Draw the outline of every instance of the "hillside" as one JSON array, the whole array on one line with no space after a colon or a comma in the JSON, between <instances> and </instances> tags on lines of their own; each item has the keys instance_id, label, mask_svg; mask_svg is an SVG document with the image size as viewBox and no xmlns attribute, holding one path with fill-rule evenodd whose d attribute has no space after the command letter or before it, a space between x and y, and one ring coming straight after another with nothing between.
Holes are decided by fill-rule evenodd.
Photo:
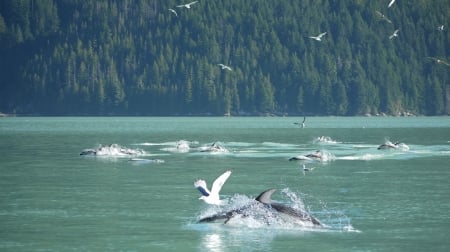
<instances>
[{"instance_id":1,"label":"hillside","mask_svg":"<svg viewBox=\"0 0 450 252\"><path fill-rule=\"evenodd\" d=\"M166 0L2 0L0 4L0 111L6 113L30 114L87 115L250 115L269 113L295 115L356 115L385 113L395 115L406 112L415 114L436 115L448 114L446 92L450 92L450 6L450 0L414 1L397 0L389 9L387 0L354 0L350 1L316 0L301 1L291 0L227 0L217 1L199 0L188 8L180 7L181 1ZM310 37L325 33L319 41ZM222 69L219 64L228 65L231 69ZM397 29L397 36L392 36Z\"/></svg>"}]
</instances>

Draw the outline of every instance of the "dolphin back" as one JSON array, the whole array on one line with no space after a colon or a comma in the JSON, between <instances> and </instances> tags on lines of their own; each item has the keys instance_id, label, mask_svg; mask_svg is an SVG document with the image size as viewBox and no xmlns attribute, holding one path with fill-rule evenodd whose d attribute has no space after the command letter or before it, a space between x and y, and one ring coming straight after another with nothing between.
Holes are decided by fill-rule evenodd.
<instances>
[{"instance_id":1,"label":"dolphin back","mask_svg":"<svg viewBox=\"0 0 450 252\"><path fill-rule=\"evenodd\" d=\"M286 214L293 217L297 218L303 221L309 221L315 225L320 226L324 225L319 221L319 220L309 214L308 212L297 209L277 203L274 203L271 198L272 194L277 190L275 189L268 189L260 194L255 200L267 206L272 208L277 211L277 212Z\"/></svg>"},{"instance_id":2,"label":"dolphin back","mask_svg":"<svg viewBox=\"0 0 450 252\"><path fill-rule=\"evenodd\" d=\"M272 194L277 190L275 189L268 189L255 198L256 202L246 205L242 207L222 212L209 216L203 218L197 221L197 223L210 222L221 220L225 220L224 223L225 224L232 218L237 215L243 214L244 218L248 216L248 212L246 211L257 205L261 205L270 209L272 209L279 213L281 213L303 221L307 221L317 226L323 226L323 224L317 219L309 214L308 212L297 209L278 203L273 202L271 198Z\"/></svg>"},{"instance_id":3,"label":"dolphin back","mask_svg":"<svg viewBox=\"0 0 450 252\"><path fill-rule=\"evenodd\" d=\"M276 203L272 203L268 205L272 208L276 210L276 211L298 219L302 221L312 222L311 223L317 226L323 226L323 224L317 219L311 215L307 212L299 209L295 209L291 207Z\"/></svg>"}]
</instances>

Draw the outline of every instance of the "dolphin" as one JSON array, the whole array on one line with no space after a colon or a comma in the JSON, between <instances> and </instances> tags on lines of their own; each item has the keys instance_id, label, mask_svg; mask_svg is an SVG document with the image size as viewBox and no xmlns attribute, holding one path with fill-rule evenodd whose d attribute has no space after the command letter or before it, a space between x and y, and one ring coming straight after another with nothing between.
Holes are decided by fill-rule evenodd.
<instances>
[{"instance_id":1,"label":"dolphin","mask_svg":"<svg viewBox=\"0 0 450 252\"><path fill-rule=\"evenodd\" d=\"M286 217L312 224L314 226L320 227L324 225L317 219L305 211L299 209L295 209L286 205L279 203L273 202L271 198L272 194L277 190L275 189L269 189L262 192L259 196L255 198L255 201L249 204L239 208L223 212L218 213L213 215L202 218L196 222L199 222L197 223L212 222L220 220L224 220L224 225L234 217L238 215L245 217L249 215L249 210L253 207L257 206L261 206L268 210L274 210L267 213L269 214L274 211L280 215L280 217Z\"/></svg>"},{"instance_id":2,"label":"dolphin","mask_svg":"<svg viewBox=\"0 0 450 252\"><path fill-rule=\"evenodd\" d=\"M97 154L97 150L91 149L85 149L81 151L80 155L95 155Z\"/></svg>"}]
</instances>

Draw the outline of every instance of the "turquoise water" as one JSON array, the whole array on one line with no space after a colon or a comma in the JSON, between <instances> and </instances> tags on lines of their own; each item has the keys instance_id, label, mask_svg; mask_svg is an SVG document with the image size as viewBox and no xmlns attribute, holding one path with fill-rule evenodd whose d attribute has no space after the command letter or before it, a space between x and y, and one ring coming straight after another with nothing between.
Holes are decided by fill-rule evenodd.
<instances>
[{"instance_id":1,"label":"turquoise water","mask_svg":"<svg viewBox=\"0 0 450 252\"><path fill-rule=\"evenodd\" d=\"M448 251L450 226L450 117L413 117L409 118L377 117L344 118L338 117L307 117L306 128L302 129L292 123L303 119L288 117L243 118L127 117L22 117L24 118L0 118L0 251L7 251L175 251ZM250 200L268 188L277 188L274 199L289 206L303 207L327 226L320 228L303 227L286 222L268 224L257 218L242 218L224 225L220 223L195 223L199 218ZM200 195L192 183L198 178L204 178L210 185L215 178L228 169L234 171L221 191L221 197L229 200L229 205L220 207L208 205L197 199ZM138 157L149 162L133 162L128 160L134 157L115 153L102 156L79 156L81 150L114 144L139 153ZM303 162L311 171L303 172L301 161L287 161L291 157L317 151L326 154L327 160ZM377 146L388 140L404 142L410 150L377 150ZM199 152L200 149L217 141L229 151L222 153ZM191 141L189 151L179 151L174 147L179 140ZM333 141L324 143L315 141L319 136L328 136Z\"/></svg>"}]
</instances>

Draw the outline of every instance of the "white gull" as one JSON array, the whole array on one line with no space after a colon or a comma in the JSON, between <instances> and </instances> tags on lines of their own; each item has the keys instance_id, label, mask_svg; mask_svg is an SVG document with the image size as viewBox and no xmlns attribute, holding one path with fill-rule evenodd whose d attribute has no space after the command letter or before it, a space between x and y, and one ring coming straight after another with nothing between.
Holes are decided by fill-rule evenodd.
<instances>
[{"instance_id":1,"label":"white gull","mask_svg":"<svg viewBox=\"0 0 450 252\"><path fill-rule=\"evenodd\" d=\"M211 190L211 192L208 188L205 180L201 179L197 179L194 183L194 185L199 191L202 195L199 199L204 201L209 204L218 205L223 205L224 203L220 198L219 193L222 188L222 187L232 173L229 169L217 178L215 180L212 185Z\"/></svg>"}]
</instances>

